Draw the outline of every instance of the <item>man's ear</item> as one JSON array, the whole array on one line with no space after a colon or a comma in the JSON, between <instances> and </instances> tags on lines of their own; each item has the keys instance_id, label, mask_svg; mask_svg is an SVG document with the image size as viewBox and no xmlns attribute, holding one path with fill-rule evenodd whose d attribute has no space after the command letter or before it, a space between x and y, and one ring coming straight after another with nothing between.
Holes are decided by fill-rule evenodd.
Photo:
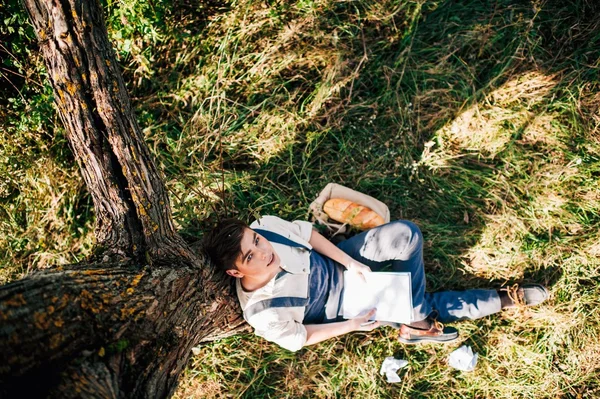
<instances>
[{"instance_id":1,"label":"man's ear","mask_svg":"<svg viewBox=\"0 0 600 399\"><path fill-rule=\"evenodd\" d=\"M225 272L229 275L236 278L241 278L245 275L239 271L240 270L232 269L227 269Z\"/></svg>"}]
</instances>

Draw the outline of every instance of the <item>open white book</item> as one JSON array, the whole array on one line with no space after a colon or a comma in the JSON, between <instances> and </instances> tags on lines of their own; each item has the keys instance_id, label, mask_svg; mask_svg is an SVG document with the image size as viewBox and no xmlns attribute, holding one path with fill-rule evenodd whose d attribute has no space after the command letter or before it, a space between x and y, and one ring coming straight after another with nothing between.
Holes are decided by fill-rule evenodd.
<instances>
[{"instance_id":1,"label":"open white book","mask_svg":"<svg viewBox=\"0 0 600 399\"><path fill-rule=\"evenodd\" d=\"M345 319L354 318L365 313L371 309L376 308L375 320L402 323L408 324L412 321L412 298L410 273L398 272L373 272L365 274L366 283L357 272L350 271L344 271L344 287L342 307L342 312Z\"/></svg>"}]
</instances>

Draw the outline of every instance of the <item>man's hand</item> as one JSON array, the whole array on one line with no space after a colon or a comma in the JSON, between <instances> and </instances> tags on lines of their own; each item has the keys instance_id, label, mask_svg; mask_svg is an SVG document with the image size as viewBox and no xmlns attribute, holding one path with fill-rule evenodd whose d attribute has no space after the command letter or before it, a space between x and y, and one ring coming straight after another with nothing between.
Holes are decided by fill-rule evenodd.
<instances>
[{"instance_id":1,"label":"man's hand","mask_svg":"<svg viewBox=\"0 0 600 399\"><path fill-rule=\"evenodd\" d=\"M350 259L346 266L348 270L356 272L360 275L363 281L366 281L365 274L371 272L371 269L367 266L358 261L355 260L351 258Z\"/></svg>"},{"instance_id":2,"label":"man's hand","mask_svg":"<svg viewBox=\"0 0 600 399\"><path fill-rule=\"evenodd\" d=\"M357 317L349 320L352 324L353 327L353 331L370 331L380 326L380 321L369 321L376 313L376 309L373 309L366 314L367 315Z\"/></svg>"},{"instance_id":3,"label":"man's hand","mask_svg":"<svg viewBox=\"0 0 600 399\"><path fill-rule=\"evenodd\" d=\"M315 230L313 230L309 242L316 251L321 254L326 256L343 265L349 270L353 270L359 273L359 274L364 281L365 274L371 272L370 268L360 262L353 259L343 251L337 247Z\"/></svg>"},{"instance_id":4,"label":"man's hand","mask_svg":"<svg viewBox=\"0 0 600 399\"><path fill-rule=\"evenodd\" d=\"M351 319L338 322L323 324L314 324L304 325L307 333L307 338L304 345L311 345L333 337L339 336L354 331L370 331L380 326L380 321L369 321L370 318L374 317L376 309L374 309L364 315Z\"/></svg>"}]
</instances>

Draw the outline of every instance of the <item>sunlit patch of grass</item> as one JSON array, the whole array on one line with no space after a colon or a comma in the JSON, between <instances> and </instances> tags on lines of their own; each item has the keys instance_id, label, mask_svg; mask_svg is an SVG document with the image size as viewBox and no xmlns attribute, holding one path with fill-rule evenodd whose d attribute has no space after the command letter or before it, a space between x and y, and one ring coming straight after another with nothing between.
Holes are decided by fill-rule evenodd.
<instances>
[{"instance_id":1,"label":"sunlit patch of grass","mask_svg":"<svg viewBox=\"0 0 600 399\"><path fill-rule=\"evenodd\" d=\"M62 167L45 156L29 163L26 168L19 173L19 177L15 182L12 201L0 205L0 254L0 283L4 283L19 276L23 276L36 269L77 262L85 258L91 251L94 242L93 233L93 220L91 212L91 200L84 195L82 183L79 179L73 179L73 174L78 172L73 168Z\"/></svg>"},{"instance_id":2,"label":"sunlit patch of grass","mask_svg":"<svg viewBox=\"0 0 600 399\"><path fill-rule=\"evenodd\" d=\"M487 102L503 107L507 107L516 105L526 108L530 108L543 102L545 98L551 94L551 90L558 84L558 75L548 75L536 70L524 73L519 74L496 89L486 96Z\"/></svg>"},{"instance_id":3,"label":"sunlit patch of grass","mask_svg":"<svg viewBox=\"0 0 600 399\"><path fill-rule=\"evenodd\" d=\"M225 143L234 146L240 146L244 147L250 156L262 162L267 162L274 156L278 154L286 148L293 142L296 135L303 122L294 114L278 111L271 113L267 111L262 113L254 120L252 124L241 129L236 135L225 138Z\"/></svg>"},{"instance_id":4,"label":"sunlit patch of grass","mask_svg":"<svg viewBox=\"0 0 600 399\"><path fill-rule=\"evenodd\" d=\"M581 159L569 155L566 121L560 113L548 113L541 107L557 85L556 76L547 76L538 72L529 72L512 79L486 96L485 101L473 105L436 133L433 140L426 144L419 165L441 174L455 177L462 182L469 181L473 191L483 198L488 198L486 205L477 216L485 223L476 242L464 253L462 262L464 269L480 277L502 281L515 281L523 278L527 270L541 270L560 263L562 252L550 249L551 244L565 234L571 234L581 228L578 218L569 209L574 200L573 182L581 172ZM482 166L489 165L489 173L482 175L480 169L473 169L469 164L473 154L477 154L478 161ZM468 212L464 219L468 223ZM555 244L557 249L565 247Z\"/></svg>"},{"instance_id":5,"label":"sunlit patch of grass","mask_svg":"<svg viewBox=\"0 0 600 399\"><path fill-rule=\"evenodd\" d=\"M177 391L173 397L175 399L189 399L202 398L211 399L227 397L224 392L217 378L212 380L204 381L201 384L194 380L195 373L191 373L183 376L180 381Z\"/></svg>"},{"instance_id":6,"label":"sunlit patch of grass","mask_svg":"<svg viewBox=\"0 0 600 399\"><path fill-rule=\"evenodd\" d=\"M587 247L585 246L582 248L585 252L591 256L598 257L600 257L600 241L595 241L593 242L589 242L588 246Z\"/></svg>"},{"instance_id":7,"label":"sunlit patch of grass","mask_svg":"<svg viewBox=\"0 0 600 399\"><path fill-rule=\"evenodd\" d=\"M474 151L484 156L492 158L505 149L506 145L510 143L516 126L525 125L529 115L525 112L515 112L511 110L498 107L493 107L481 109L478 107L474 107L466 111L456 118L448 128L440 132L439 138L444 141L447 141L458 146L467 151Z\"/></svg>"},{"instance_id":8,"label":"sunlit patch of grass","mask_svg":"<svg viewBox=\"0 0 600 399\"><path fill-rule=\"evenodd\" d=\"M219 374L220 391L227 397L254 397L271 395L275 397L353 397L357 395L368 398L376 398L385 393L385 384L379 372L381 349L394 351L393 341L387 340L381 334L372 333L374 340L364 335L356 335L341 339L330 340L318 346L306 348L295 354L290 353L252 337L245 336L242 340L233 340L217 343L211 347L203 348L193 361L204 364L211 361L210 368ZM199 387L205 384L212 387L213 375L200 372L194 373L194 382L187 379L191 376L189 370L182 384L186 387L190 384ZM238 357L238 345L243 343L250 344L257 350L256 357L245 359ZM176 397L183 398L182 389ZM219 351L218 356L213 356L215 350ZM376 345L375 340L380 341L380 345ZM266 366L272 371L267 372Z\"/></svg>"},{"instance_id":9,"label":"sunlit patch of grass","mask_svg":"<svg viewBox=\"0 0 600 399\"><path fill-rule=\"evenodd\" d=\"M542 114L540 115L534 115L534 117L528 121L527 125L523 131L521 138L516 141L520 144L530 146L541 146L546 150L554 151L558 155L560 154L560 150L565 148L565 144L556 133L556 120L557 115Z\"/></svg>"},{"instance_id":10,"label":"sunlit patch of grass","mask_svg":"<svg viewBox=\"0 0 600 399\"><path fill-rule=\"evenodd\" d=\"M573 380L579 377L592 376L600 371L600 345L594 341L592 337L584 337L592 340L590 341L586 341L580 350L572 351L566 354L566 358L564 360L563 368L569 368L569 373L572 377L568 378ZM570 373L575 373L576 378Z\"/></svg>"},{"instance_id":11,"label":"sunlit patch of grass","mask_svg":"<svg viewBox=\"0 0 600 399\"><path fill-rule=\"evenodd\" d=\"M551 125L552 117L545 115L536 115L531 109L545 100L544 99L557 84L554 76L547 76L536 71L518 75L486 96L485 103L474 105L453 119L449 125L441 129L436 135L441 146L447 146L446 142L458 146L463 151L475 151L481 156L493 158L515 140L522 144L534 145L542 143L548 146L559 144Z\"/></svg>"},{"instance_id":12,"label":"sunlit patch of grass","mask_svg":"<svg viewBox=\"0 0 600 399\"><path fill-rule=\"evenodd\" d=\"M527 227L519 217L511 211L485 217L486 225L481 233L478 242L465 253L465 270L484 278L509 281L521 278L528 264L527 256L520 251L522 240L527 231Z\"/></svg>"}]
</instances>

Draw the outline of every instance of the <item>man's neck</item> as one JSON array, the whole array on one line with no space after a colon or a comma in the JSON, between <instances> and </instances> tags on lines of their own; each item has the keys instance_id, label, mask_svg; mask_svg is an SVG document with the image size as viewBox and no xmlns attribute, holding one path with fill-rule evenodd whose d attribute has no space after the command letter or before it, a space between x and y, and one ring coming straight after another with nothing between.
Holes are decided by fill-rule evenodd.
<instances>
[{"instance_id":1,"label":"man's neck","mask_svg":"<svg viewBox=\"0 0 600 399\"><path fill-rule=\"evenodd\" d=\"M244 291L250 292L255 291L263 287L269 283L282 269L279 267L277 267L272 274L264 276L259 277L255 277L245 276L241 278L241 284Z\"/></svg>"}]
</instances>

